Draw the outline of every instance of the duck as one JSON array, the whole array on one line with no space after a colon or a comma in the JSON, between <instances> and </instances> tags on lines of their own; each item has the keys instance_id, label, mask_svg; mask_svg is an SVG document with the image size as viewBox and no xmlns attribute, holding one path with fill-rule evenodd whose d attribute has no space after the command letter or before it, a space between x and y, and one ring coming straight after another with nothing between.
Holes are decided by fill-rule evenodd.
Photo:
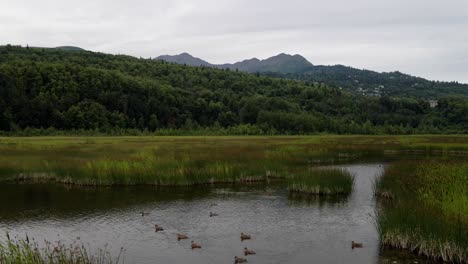
<instances>
[{"instance_id":1,"label":"duck","mask_svg":"<svg viewBox=\"0 0 468 264\"><path fill-rule=\"evenodd\" d=\"M242 232L240 236L241 240L247 240L251 239L251 236L243 233Z\"/></svg>"},{"instance_id":2,"label":"duck","mask_svg":"<svg viewBox=\"0 0 468 264\"><path fill-rule=\"evenodd\" d=\"M242 258L235 256L234 259L235 259L235 263L246 263L247 261L247 259L243 258Z\"/></svg>"},{"instance_id":3,"label":"duck","mask_svg":"<svg viewBox=\"0 0 468 264\"><path fill-rule=\"evenodd\" d=\"M177 234L177 239L179 240L188 239L188 236L183 234Z\"/></svg>"},{"instance_id":4,"label":"duck","mask_svg":"<svg viewBox=\"0 0 468 264\"><path fill-rule=\"evenodd\" d=\"M193 249L202 248L202 246L200 244L196 243L193 241L191 241L191 248Z\"/></svg>"},{"instance_id":5,"label":"duck","mask_svg":"<svg viewBox=\"0 0 468 264\"><path fill-rule=\"evenodd\" d=\"M155 226L155 230L156 232L160 231L164 231L164 229L160 226L156 224Z\"/></svg>"},{"instance_id":6,"label":"duck","mask_svg":"<svg viewBox=\"0 0 468 264\"><path fill-rule=\"evenodd\" d=\"M244 255L247 255L245 256L250 255L256 254L256 252L247 248L246 246L244 249Z\"/></svg>"},{"instance_id":7,"label":"duck","mask_svg":"<svg viewBox=\"0 0 468 264\"><path fill-rule=\"evenodd\" d=\"M217 204L216 203L212 203L211 202L210 207L217 206Z\"/></svg>"},{"instance_id":8,"label":"duck","mask_svg":"<svg viewBox=\"0 0 468 264\"><path fill-rule=\"evenodd\" d=\"M148 215L150 214L147 212L142 212L144 211L140 212L140 214L142 217Z\"/></svg>"},{"instance_id":9,"label":"duck","mask_svg":"<svg viewBox=\"0 0 468 264\"><path fill-rule=\"evenodd\" d=\"M209 215L211 217L218 216L218 214L216 213L210 212Z\"/></svg>"},{"instance_id":10,"label":"duck","mask_svg":"<svg viewBox=\"0 0 468 264\"><path fill-rule=\"evenodd\" d=\"M357 243L354 241L352 241L352 249L357 248L362 248L363 246L363 244L361 243Z\"/></svg>"}]
</instances>

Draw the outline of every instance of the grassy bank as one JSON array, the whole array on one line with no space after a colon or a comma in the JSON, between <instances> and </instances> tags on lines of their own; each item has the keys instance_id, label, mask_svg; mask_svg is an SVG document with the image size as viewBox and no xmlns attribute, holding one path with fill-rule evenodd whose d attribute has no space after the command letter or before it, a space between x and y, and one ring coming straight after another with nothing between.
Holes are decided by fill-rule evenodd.
<instances>
[{"instance_id":1,"label":"grassy bank","mask_svg":"<svg viewBox=\"0 0 468 264\"><path fill-rule=\"evenodd\" d=\"M468 136L449 136L445 137L429 136L410 137L368 136L309 136L307 137L49 137L27 138L0 138L0 182L13 181L24 181L28 182L49 181L82 185L185 185L263 181L279 177L285 178L291 175L291 171L300 174L308 171L310 167L327 164L347 163L360 160L368 161L385 155L386 151L394 152L410 150L429 151L440 149L447 152L468 150Z\"/></svg>"},{"instance_id":2,"label":"grassy bank","mask_svg":"<svg viewBox=\"0 0 468 264\"><path fill-rule=\"evenodd\" d=\"M98 250L96 254L91 254L85 246L79 242L76 242L70 245L66 245L60 242L54 243L46 242L44 247L40 247L37 242L29 241L29 239L19 240L11 240L9 239L5 242L0 242L0 263L5 264L115 264L120 263L120 254L114 259L107 250Z\"/></svg>"},{"instance_id":3,"label":"grassy bank","mask_svg":"<svg viewBox=\"0 0 468 264\"><path fill-rule=\"evenodd\" d=\"M434 259L457 263L468 263L468 162L437 162L433 161L420 164L414 164L409 162L397 164L387 169L384 175L377 184L377 194L381 195L382 206L377 220L382 244L386 246L408 250Z\"/></svg>"},{"instance_id":4,"label":"grassy bank","mask_svg":"<svg viewBox=\"0 0 468 264\"><path fill-rule=\"evenodd\" d=\"M288 184L288 191L291 193L297 193L313 195L327 195L350 194L354 180L354 176L346 170L340 169L316 169L314 170L293 175L292 175L287 178Z\"/></svg>"},{"instance_id":5,"label":"grassy bank","mask_svg":"<svg viewBox=\"0 0 468 264\"><path fill-rule=\"evenodd\" d=\"M267 137L167 137L134 137L114 138L105 137L101 138L4 138L0 140L0 181L25 181L29 182L48 181L84 185L136 185L140 184L159 185L186 185L263 181L279 177L285 177L292 167L299 171L315 164L326 164L356 158L358 155L341 155L305 142L304 138L292 137L271 138Z\"/></svg>"}]
</instances>

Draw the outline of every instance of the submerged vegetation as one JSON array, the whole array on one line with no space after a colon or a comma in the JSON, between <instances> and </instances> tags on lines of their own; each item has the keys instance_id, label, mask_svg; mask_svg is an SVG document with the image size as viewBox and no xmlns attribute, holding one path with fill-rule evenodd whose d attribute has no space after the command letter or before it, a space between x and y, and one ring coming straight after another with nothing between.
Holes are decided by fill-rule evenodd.
<instances>
[{"instance_id":1,"label":"submerged vegetation","mask_svg":"<svg viewBox=\"0 0 468 264\"><path fill-rule=\"evenodd\" d=\"M306 173L301 173L294 175L288 177L288 191L292 193L298 193L316 195L327 195L348 194L351 192L354 180L354 175L343 169L316 169Z\"/></svg>"},{"instance_id":2,"label":"submerged vegetation","mask_svg":"<svg viewBox=\"0 0 468 264\"><path fill-rule=\"evenodd\" d=\"M37 242L31 241L27 238L25 239L11 240L7 234L8 240L4 242L0 242L0 263L5 264L116 264L121 263L121 253L114 259L108 251L100 249L95 254L91 254L89 250L79 241L68 246L61 242L53 243L46 241L44 246L41 247Z\"/></svg>"},{"instance_id":3,"label":"submerged vegetation","mask_svg":"<svg viewBox=\"0 0 468 264\"><path fill-rule=\"evenodd\" d=\"M388 169L377 184L377 194L382 195L382 206L378 220L378 224L382 245L390 247L404 249L438 260L459 263L467 263L468 259L468 162L451 162L429 161L421 164L405 163L396 164Z\"/></svg>"}]
</instances>

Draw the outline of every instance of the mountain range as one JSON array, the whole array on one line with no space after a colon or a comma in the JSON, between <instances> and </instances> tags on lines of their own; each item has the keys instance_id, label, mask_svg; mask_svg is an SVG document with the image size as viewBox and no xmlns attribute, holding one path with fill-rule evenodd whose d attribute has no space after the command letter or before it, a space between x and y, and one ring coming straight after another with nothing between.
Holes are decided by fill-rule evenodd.
<instances>
[{"instance_id":1,"label":"mountain range","mask_svg":"<svg viewBox=\"0 0 468 264\"><path fill-rule=\"evenodd\" d=\"M360 94L368 96L384 96L407 97L429 99L435 99L447 96L468 96L468 84L461 84L457 82L447 82L433 81L418 77L413 76L396 71L383 73L340 65L333 65L329 66L321 65L314 65L306 59L300 55L291 55L282 53L264 60L254 58L231 64L212 64L202 59L193 56L187 53L183 53L175 56L166 55L160 56L154 59L180 64L192 66L200 66L243 71L251 73L258 73L274 77L293 79L309 82L318 82L337 87L356 94Z\"/></svg>"},{"instance_id":2,"label":"mountain range","mask_svg":"<svg viewBox=\"0 0 468 264\"><path fill-rule=\"evenodd\" d=\"M182 53L182 54L173 56L167 55L160 56L154 59L160 60L193 66L204 66L217 68L243 71L248 72L274 72L286 74L289 73L297 73L302 72L313 66L310 62L300 55L290 55L282 53L276 56L263 60L261 60L254 58L231 64L212 64L199 58L194 57L187 53Z\"/></svg>"},{"instance_id":3,"label":"mountain range","mask_svg":"<svg viewBox=\"0 0 468 264\"><path fill-rule=\"evenodd\" d=\"M248 72L274 72L286 74L289 73L299 73L305 71L313 66L310 62L300 55L291 55L282 53L280 54L264 60L260 60L255 58L234 63L218 64L212 64L199 58L194 57L186 52L181 54L172 56L168 55L158 56L155 60L160 60L193 66L202 66L243 71Z\"/></svg>"}]
</instances>

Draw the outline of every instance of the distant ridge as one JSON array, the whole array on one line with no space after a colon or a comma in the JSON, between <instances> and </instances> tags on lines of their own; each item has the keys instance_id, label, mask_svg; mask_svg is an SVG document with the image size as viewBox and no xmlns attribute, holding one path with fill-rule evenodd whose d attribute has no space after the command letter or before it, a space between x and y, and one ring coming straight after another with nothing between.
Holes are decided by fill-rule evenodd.
<instances>
[{"instance_id":1,"label":"distant ridge","mask_svg":"<svg viewBox=\"0 0 468 264\"><path fill-rule=\"evenodd\" d=\"M409 97L418 99L422 98L427 99L434 99L446 96L468 96L468 84L463 84L456 82L445 82L433 81L399 72L379 72L340 65L314 65L300 55L291 55L282 53L264 60L254 58L231 64L212 64L199 58L194 57L186 52L179 55L171 56L166 55L155 58L157 60L162 60L175 63L193 66L205 66L223 69L237 70L252 73L261 73L273 77L292 79L310 82L324 83L331 86L337 87L356 94L379 97L384 96Z\"/></svg>"},{"instance_id":2,"label":"distant ridge","mask_svg":"<svg viewBox=\"0 0 468 264\"><path fill-rule=\"evenodd\" d=\"M79 47L73 46L60 46L58 47L53 48L56 49L61 50L72 51L84 51L86 50Z\"/></svg>"},{"instance_id":3,"label":"distant ridge","mask_svg":"<svg viewBox=\"0 0 468 264\"><path fill-rule=\"evenodd\" d=\"M213 66L213 65L199 58L194 57L191 55L187 53L183 53L181 54L172 56L170 55L163 55L156 58L154 59L158 60L162 60L164 61L171 62L179 64L185 64L191 66Z\"/></svg>"},{"instance_id":4,"label":"distant ridge","mask_svg":"<svg viewBox=\"0 0 468 264\"><path fill-rule=\"evenodd\" d=\"M313 66L310 62L300 55L291 55L282 53L264 60L260 60L256 58L246 60L232 64L223 64L219 65L210 63L199 58L194 57L187 53L171 56L167 55L160 56L154 59L193 66L205 66L224 69L238 70L248 72L264 72L293 73L302 72Z\"/></svg>"}]
</instances>

